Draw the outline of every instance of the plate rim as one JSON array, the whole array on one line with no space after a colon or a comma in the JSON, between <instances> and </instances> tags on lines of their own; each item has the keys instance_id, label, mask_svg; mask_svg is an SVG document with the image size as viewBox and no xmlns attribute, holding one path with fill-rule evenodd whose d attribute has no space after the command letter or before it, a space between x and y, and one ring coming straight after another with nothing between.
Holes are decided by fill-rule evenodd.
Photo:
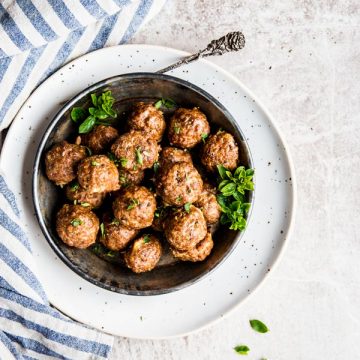
<instances>
[{"instance_id":1,"label":"plate rim","mask_svg":"<svg viewBox=\"0 0 360 360\"><path fill-rule=\"evenodd\" d=\"M294 227L297 204L297 183L294 163L286 141L274 118L259 98L233 74L227 71L220 66L212 62L205 59L200 59L199 62L205 62L209 67L230 78L241 89L255 100L268 119L269 119L283 146L286 153L286 158L292 178L292 188L291 193L292 197L290 207L291 213L288 222L288 226L284 234L284 240L281 244L277 253L272 263L272 270L263 276L261 280L254 286L249 294L235 303L227 307L222 316L218 315L213 318L202 325L190 330L171 335L161 336L131 336L124 334L107 332L99 326L91 325L90 326L106 333L116 336L122 336L134 339L140 339L155 340L176 338L192 334L214 325L221 320L226 318L247 301L262 287L264 283L273 273L279 264L288 246ZM54 76L60 73L64 67L68 66L86 57L93 56L102 51L107 51L112 48L137 47L166 51L179 56L186 56L191 54L185 51L161 45L139 44L124 44L111 47L103 48L83 55L65 64L55 72L35 89L24 102L12 121L2 147L2 151L9 146L11 138L16 135L13 124L19 119L19 114L28 104L32 96L38 92L42 87L46 86L47 82ZM84 322L73 315L68 315L54 302L54 306L61 312L82 323ZM0 169L2 166L2 156L0 159Z\"/></svg>"}]
</instances>

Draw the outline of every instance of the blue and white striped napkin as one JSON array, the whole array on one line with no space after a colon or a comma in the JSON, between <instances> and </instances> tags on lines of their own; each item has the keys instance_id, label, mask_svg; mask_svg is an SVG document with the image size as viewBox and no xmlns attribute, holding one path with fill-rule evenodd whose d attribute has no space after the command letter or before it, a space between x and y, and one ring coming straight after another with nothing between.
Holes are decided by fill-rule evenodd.
<instances>
[{"instance_id":1,"label":"blue and white striped napkin","mask_svg":"<svg viewBox=\"0 0 360 360\"><path fill-rule=\"evenodd\" d=\"M166 0L0 0L0 130L7 128L23 103L36 86L67 62L85 53L107 46L115 45L127 42L140 27L160 10ZM107 335L75 322L61 314L49 305L45 292L37 278L37 271L32 254L29 240L22 229L21 212L17 205L15 196L5 181L6 174L0 174L0 359L106 359L110 353L113 340L112 336Z\"/></svg>"}]
</instances>

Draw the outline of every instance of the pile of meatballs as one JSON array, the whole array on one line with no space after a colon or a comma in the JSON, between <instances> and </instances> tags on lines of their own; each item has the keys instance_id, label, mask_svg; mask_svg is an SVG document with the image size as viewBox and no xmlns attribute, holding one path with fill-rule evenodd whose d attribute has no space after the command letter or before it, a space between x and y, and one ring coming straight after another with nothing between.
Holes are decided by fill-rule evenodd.
<instances>
[{"instance_id":1,"label":"pile of meatballs","mask_svg":"<svg viewBox=\"0 0 360 360\"><path fill-rule=\"evenodd\" d=\"M126 123L122 122L123 132L113 126L97 125L89 133L77 136L73 144L64 140L54 145L45 155L46 177L64 189L67 201L56 214L56 230L61 240L69 246L84 249L99 241L109 250L122 252L127 267L137 274L154 269L162 256L164 245L167 240L172 256L183 261L203 261L210 253L213 247L211 230L219 221L221 211L216 198L216 187L207 180L215 179L218 163L233 171L238 166L239 150L234 138L230 133L220 130L212 134L205 114L197 108L179 108L165 119L163 112L151 103L138 102L129 112Z\"/></svg>"}]
</instances>

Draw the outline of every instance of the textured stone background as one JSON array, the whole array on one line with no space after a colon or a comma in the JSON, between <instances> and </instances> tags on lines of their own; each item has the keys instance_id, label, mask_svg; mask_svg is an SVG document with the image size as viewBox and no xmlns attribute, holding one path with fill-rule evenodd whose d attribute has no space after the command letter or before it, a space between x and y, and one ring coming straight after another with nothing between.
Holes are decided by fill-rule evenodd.
<instances>
[{"instance_id":1,"label":"textured stone background","mask_svg":"<svg viewBox=\"0 0 360 360\"><path fill-rule=\"evenodd\" d=\"M360 5L359 0L272 0L233 1L229 0L188 1L169 1L161 13L145 27L132 42L164 45L194 52L210 40L233 30L243 30L247 39L247 46L241 53L212 59L235 75L258 96L274 116L287 140L295 163L298 185L298 205L295 229L284 258L265 285L246 303L221 322L203 331L187 337L163 341L147 341L117 338L112 359L239 359L232 349L236 344L245 343L252 349L247 359L259 360L263 357L280 360L360 359L360 235L359 230L360 208L360 176ZM261 318L271 329L270 333L263 335L253 332L248 325L249 318Z\"/></svg>"}]
</instances>

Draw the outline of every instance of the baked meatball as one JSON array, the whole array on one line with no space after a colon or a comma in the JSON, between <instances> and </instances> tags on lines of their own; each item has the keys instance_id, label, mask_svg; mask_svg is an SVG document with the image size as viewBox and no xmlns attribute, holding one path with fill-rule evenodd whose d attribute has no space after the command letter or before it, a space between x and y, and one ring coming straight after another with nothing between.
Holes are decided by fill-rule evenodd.
<instances>
[{"instance_id":1,"label":"baked meatball","mask_svg":"<svg viewBox=\"0 0 360 360\"><path fill-rule=\"evenodd\" d=\"M45 157L46 173L47 177L57 185L63 186L67 184L76 178L76 170L79 162L87 156L85 147L75 144L71 144L66 141L62 141L56 144L47 152Z\"/></svg>"},{"instance_id":2,"label":"baked meatball","mask_svg":"<svg viewBox=\"0 0 360 360\"><path fill-rule=\"evenodd\" d=\"M120 185L123 186L136 185L140 184L143 180L145 175L143 170L133 171L128 171L121 169L119 169L119 177Z\"/></svg>"},{"instance_id":3,"label":"baked meatball","mask_svg":"<svg viewBox=\"0 0 360 360\"><path fill-rule=\"evenodd\" d=\"M168 215L164 229L166 238L172 247L179 250L188 250L194 248L200 241L204 239L207 233L207 227L205 219L201 210L196 207L191 205L187 212L183 207Z\"/></svg>"},{"instance_id":4,"label":"baked meatball","mask_svg":"<svg viewBox=\"0 0 360 360\"><path fill-rule=\"evenodd\" d=\"M234 170L237 166L239 158L239 150L234 138L231 134L224 131L219 131L217 134L211 135L204 145L201 152L201 161L202 163L208 171L212 172L217 170L217 165L222 165L226 168L230 170Z\"/></svg>"},{"instance_id":5,"label":"baked meatball","mask_svg":"<svg viewBox=\"0 0 360 360\"><path fill-rule=\"evenodd\" d=\"M112 218L109 214L105 214L103 218L104 230L100 237L100 241L104 244L104 246L114 251L119 251L124 249L129 244L131 240L133 240L138 233L138 230L132 229L127 228L120 224L119 220Z\"/></svg>"},{"instance_id":6,"label":"baked meatball","mask_svg":"<svg viewBox=\"0 0 360 360\"><path fill-rule=\"evenodd\" d=\"M95 155L85 159L79 164L78 169L78 180L81 187L92 193L97 192L109 192L118 190L120 188L119 181L119 174L118 170L116 166L107 156L103 155Z\"/></svg>"},{"instance_id":7,"label":"baked meatball","mask_svg":"<svg viewBox=\"0 0 360 360\"><path fill-rule=\"evenodd\" d=\"M95 242L99 228L99 221L96 215L91 211L79 205L73 205L65 204L56 215L56 231L63 242L70 246L82 249L86 248Z\"/></svg>"},{"instance_id":8,"label":"baked meatball","mask_svg":"<svg viewBox=\"0 0 360 360\"><path fill-rule=\"evenodd\" d=\"M179 259L183 261L188 261L195 262L202 261L210 254L214 244L212 238L211 233L208 232L203 240L202 240L193 248L189 250L184 251L178 250L174 248L171 248L171 251L174 257Z\"/></svg>"},{"instance_id":9,"label":"baked meatball","mask_svg":"<svg viewBox=\"0 0 360 360\"><path fill-rule=\"evenodd\" d=\"M113 127L104 125L98 125L90 132L81 136L81 143L86 146L89 147L94 154L104 153L116 139L119 135L117 130Z\"/></svg>"},{"instance_id":10,"label":"baked meatball","mask_svg":"<svg viewBox=\"0 0 360 360\"><path fill-rule=\"evenodd\" d=\"M100 207L105 197L106 193L92 193L87 190L83 189L77 182L73 182L75 183L68 184L65 189L66 197L71 201L78 203L84 207L86 207L89 209Z\"/></svg>"},{"instance_id":11,"label":"baked meatball","mask_svg":"<svg viewBox=\"0 0 360 360\"><path fill-rule=\"evenodd\" d=\"M111 147L111 150L120 161L122 168L128 171L137 171L152 167L155 161L157 161L160 148L156 141L153 138L145 137L142 132L133 130L120 136Z\"/></svg>"},{"instance_id":12,"label":"baked meatball","mask_svg":"<svg viewBox=\"0 0 360 360\"><path fill-rule=\"evenodd\" d=\"M171 117L168 130L168 137L171 145L177 146L183 148L192 148L203 140L201 139L205 137L210 133L210 127L205 115L198 108L188 109L182 108L178 108L175 112L173 116Z\"/></svg>"},{"instance_id":13,"label":"baked meatball","mask_svg":"<svg viewBox=\"0 0 360 360\"><path fill-rule=\"evenodd\" d=\"M159 164L160 168L164 168L169 165L179 162L186 162L190 164L193 164L191 155L188 151L181 149L180 149L173 147L165 147L161 152L159 158Z\"/></svg>"},{"instance_id":14,"label":"baked meatball","mask_svg":"<svg viewBox=\"0 0 360 360\"><path fill-rule=\"evenodd\" d=\"M163 201L168 205L181 206L187 203L192 203L196 201L202 192L203 184L202 178L196 169L192 165L187 162L179 162L173 164L162 170L157 178L156 186L157 193L161 196Z\"/></svg>"},{"instance_id":15,"label":"baked meatball","mask_svg":"<svg viewBox=\"0 0 360 360\"><path fill-rule=\"evenodd\" d=\"M199 197L195 203L196 206L203 212L205 219L208 224L212 224L216 223L219 219L221 215L221 210L220 206L217 201L216 195L216 189L209 184L204 182L203 190Z\"/></svg>"},{"instance_id":16,"label":"baked meatball","mask_svg":"<svg viewBox=\"0 0 360 360\"><path fill-rule=\"evenodd\" d=\"M155 268L155 267L159 261L162 254L162 248L159 240L153 235L144 235L134 241L130 248L125 254L124 258L127 266L129 268L136 273L140 273L150 271Z\"/></svg>"},{"instance_id":17,"label":"baked meatball","mask_svg":"<svg viewBox=\"0 0 360 360\"><path fill-rule=\"evenodd\" d=\"M150 190L143 186L130 186L121 191L120 193L115 199L113 203L113 210L115 218L119 220L122 225L129 228L140 229L151 226L156 208L156 201L154 196Z\"/></svg>"},{"instance_id":18,"label":"baked meatball","mask_svg":"<svg viewBox=\"0 0 360 360\"><path fill-rule=\"evenodd\" d=\"M152 138L157 141L161 141L166 125L164 117L162 111L156 108L150 103L138 102L140 103L135 104L129 117L128 124L131 129L143 132L143 134Z\"/></svg>"}]
</instances>

